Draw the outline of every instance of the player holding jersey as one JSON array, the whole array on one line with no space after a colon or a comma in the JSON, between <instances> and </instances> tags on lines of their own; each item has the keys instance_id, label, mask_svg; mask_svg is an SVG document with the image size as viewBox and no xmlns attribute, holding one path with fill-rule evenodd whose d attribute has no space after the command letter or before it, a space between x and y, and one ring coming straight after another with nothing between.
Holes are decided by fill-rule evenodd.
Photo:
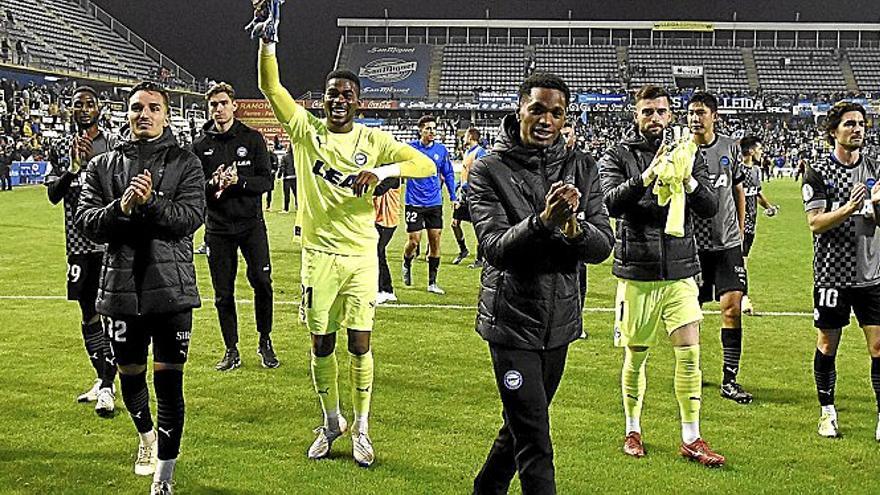
<instances>
[{"instance_id":1,"label":"player holding jersey","mask_svg":"<svg viewBox=\"0 0 880 495\"><path fill-rule=\"evenodd\" d=\"M347 329L352 400L355 417L352 434L354 459L360 466L367 467L374 463L375 455L368 431L368 418L373 382L373 359L370 344L377 290L378 268L376 258L377 232L374 225L375 215L370 195L363 194L367 188L388 177L427 177L435 174L435 164L415 149L394 139L390 134L355 123L354 117L359 107L360 80L350 71L336 70L327 75L324 97L325 119L318 119L297 103L280 83L276 56L278 0L273 1L258 5L253 25L260 28L253 33L261 38L259 53L259 85L292 143L301 202L299 210L302 240L302 301L300 313L312 337L311 372L324 415L324 424L316 429L317 437L307 452L310 459L320 459L329 456L332 443L347 430L347 422L340 412L337 377L338 367L335 352L337 330Z\"/></svg>"}]
</instances>

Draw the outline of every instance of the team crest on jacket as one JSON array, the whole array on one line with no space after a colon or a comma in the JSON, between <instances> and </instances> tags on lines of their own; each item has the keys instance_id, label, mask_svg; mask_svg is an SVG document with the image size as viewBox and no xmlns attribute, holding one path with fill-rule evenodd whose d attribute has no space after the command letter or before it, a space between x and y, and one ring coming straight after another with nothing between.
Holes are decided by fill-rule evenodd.
<instances>
[{"instance_id":1,"label":"team crest on jacket","mask_svg":"<svg viewBox=\"0 0 880 495\"><path fill-rule=\"evenodd\" d=\"M243 158L247 156L247 150L243 145L236 150L236 153L239 158Z\"/></svg>"},{"instance_id":2,"label":"team crest on jacket","mask_svg":"<svg viewBox=\"0 0 880 495\"><path fill-rule=\"evenodd\" d=\"M505 387L510 390L516 390L520 388L523 382L523 378L520 372L516 370L508 370L504 375L503 379Z\"/></svg>"},{"instance_id":3,"label":"team crest on jacket","mask_svg":"<svg viewBox=\"0 0 880 495\"><path fill-rule=\"evenodd\" d=\"M367 163L368 159L367 155L365 153L361 152L357 152L354 156L354 160L355 164L359 166L363 166Z\"/></svg>"},{"instance_id":4,"label":"team crest on jacket","mask_svg":"<svg viewBox=\"0 0 880 495\"><path fill-rule=\"evenodd\" d=\"M720 163L722 167L729 167L731 162L729 157L725 156L722 156L720 160Z\"/></svg>"}]
</instances>

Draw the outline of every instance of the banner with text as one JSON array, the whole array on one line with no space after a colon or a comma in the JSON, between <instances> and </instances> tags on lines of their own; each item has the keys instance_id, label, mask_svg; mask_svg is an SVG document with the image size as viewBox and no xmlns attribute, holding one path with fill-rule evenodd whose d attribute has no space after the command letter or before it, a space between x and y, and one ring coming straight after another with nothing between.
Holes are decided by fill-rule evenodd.
<instances>
[{"instance_id":1,"label":"banner with text","mask_svg":"<svg viewBox=\"0 0 880 495\"><path fill-rule=\"evenodd\" d=\"M431 62L431 48L427 45L352 44L351 48L349 64L361 80L361 97L368 99L421 98L427 96L428 75Z\"/></svg>"},{"instance_id":2,"label":"banner with text","mask_svg":"<svg viewBox=\"0 0 880 495\"><path fill-rule=\"evenodd\" d=\"M674 77L681 77L685 78L702 77L703 75L703 66L694 66L672 65L672 72Z\"/></svg>"},{"instance_id":3,"label":"banner with text","mask_svg":"<svg viewBox=\"0 0 880 495\"><path fill-rule=\"evenodd\" d=\"M714 24L710 22L690 21L658 21L653 23L653 31L685 31L708 32L714 31Z\"/></svg>"}]
</instances>

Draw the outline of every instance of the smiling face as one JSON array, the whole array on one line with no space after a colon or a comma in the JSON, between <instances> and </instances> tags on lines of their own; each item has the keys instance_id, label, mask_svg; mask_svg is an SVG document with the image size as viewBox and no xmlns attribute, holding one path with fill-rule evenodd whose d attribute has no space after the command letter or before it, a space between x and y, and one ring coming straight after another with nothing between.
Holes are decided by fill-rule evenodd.
<instances>
[{"instance_id":1,"label":"smiling face","mask_svg":"<svg viewBox=\"0 0 880 495\"><path fill-rule=\"evenodd\" d=\"M565 122L566 112L566 102L565 93L557 89L532 87L528 96L523 97L520 101L518 116L520 123L520 138L525 147L546 148L552 145L560 135L560 131Z\"/></svg>"},{"instance_id":2,"label":"smiling face","mask_svg":"<svg viewBox=\"0 0 880 495\"><path fill-rule=\"evenodd\" d=\"M358 86L351 81L343 78L334 78L327 81L324 97L323 105L325 113L327 117L328 128L334 132L348 132L352 128L354 116L359 107Z\"/></svg>"},{"instance_id":3,"label":"smiling face","mask_svg":"<svg viewBox=\"0 0 880 495\"><path fill-rule=\"evenodd\" d=\"M635 118L640 133L648 139L658 139L662 136L663 132L670 124L672 120L672 113L670 109L670 103L668 97L663 96L653 99L642 99L637 101L635 108Z\"/></svg>"},{"instance_id":4,"label":"smiling face","mask_svg":"<svg viewBox=\"0 0 880 495\"><path fill-rule=\"evenodd\" d=\"M164 128L168 126L168 109L162 94L153 91L141 90L130 96L127 118L133 135L136 139L153 139L162 135Z\"/></svg>"}]
</instances>

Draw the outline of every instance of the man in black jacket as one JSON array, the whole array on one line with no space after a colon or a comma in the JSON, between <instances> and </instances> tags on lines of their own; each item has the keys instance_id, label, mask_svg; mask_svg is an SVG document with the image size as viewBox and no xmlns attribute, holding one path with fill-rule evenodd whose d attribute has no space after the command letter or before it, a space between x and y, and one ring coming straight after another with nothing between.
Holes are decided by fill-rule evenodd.
<instances>
[{"instance_id":1,"label":"man in black jacket","mask_svg":"<svg viewBox=\"0 0 880 495\"><path fill-rule=\"evenodd\" d=\"M169 127L168 94L156 83L144 82L131 89L128 106L129 137L111 151L92 160L88 167L76 217L76 224L93 242L107 243L96 306L98 312L108 317L108 332L119 369L123 400L141 438L134 467L136 475L153 475L152 494L169 494L184 422L183 370L188 354L192 323L192 309L201 306L192 256L192 235L204 221L204 178L198 158L178 145ZM153 428L146 377L147 351L152 342L154 359L154 386L158 407L158 433Z\"/></svg>"},{"instance_id":2,"label":"man in black jacket","mask_svg":"<svg viewBox=\"0 0 880 495\"><path fill-rule=\"evenodd\" d=\"M218 83L209 89L206 95L211 118L205 125L202 135L193 143L193 151L201 161L206 181L207 214L205 238L208 262L215 295L215 303L226 352L215 368L219 371L233 370L241 365L238 347L237 315L234 291L240 249L247 265L247 278L254 291L254 310L259 340L258 351L264 368L275 368L279 366L270 337L273 315L273 294L268 239L261 206L261 196L272 188L273 178L266 142L260 133L235 119L234 113L237 108L234 89L228 83Z\"/></svg>"},{"instance_id":3,"label":"man in black jacket","mask_svg":"<svg viewBox=\"0 0 880 495\"><path fill-rule=\"evenodd\" d=\"M522 83L519 92L519 111L503 119L499 141L491 154L476 161L469 174L470 211L485 264L482 276L476 330L488 342L505 421L474 484L474 494L507 493L512 476L518 471L524 494L552 494L556 492L548 409L562 377L569 344L582 335L582 305L579 290L578 266L584 262L599 263L611 252L613 235L604 206L596 167L590 168L584 156L567 149L560 135L570 97L568 86L554 74L534 73Z\"/></svg>"},{"instance_id":4,"label":"man in black jacket","mask_svg":"<svg viewBox=\"0 0 880 495\"><path fill-rule=\"evenodd\" d=\"M294 161L292 145L288 145L287 150L280 163L280 167L278 171L278 177L282 179L283 195L284 200L283 212L288 214L290 204L291 196L294 203L294 209L298 209L297 196L297 179Z\"/></svg>"},{"instance_id":5,"label":"man in black jacket","mask_svg":"<svg viewBox=\"0 0 880 495\"><path fill-rule=\"evenodd\" d=\"M616 298L615 345L624 347L624 361L621 381L626 422L625 453L637 457L645 456L639 420L646 386L645 367L649 347L656 344L660 331L668 335L676 353L675 394L679 403L682 425L681 455L709 466L722 466L726 459L711 450L699 434L699 415L701 400L701 373L699 363L699 332L702 315L698 300L698 288L694 278L700 271L693 225L694 214L705 219L716 214L718 201L709 179L708 167L700 155L688 155L688 166L693 159L692 172L683 175L674 186L683 197L679 210L683 223L680 233L668 223L671 207L659 205L655 185L661 165L666 160L668 148L660 146L672 120L671 101L668 93L660 87L645 86L636 95L635 116L636 126L623 142L610 149L598 163L608 213L617 219L613 274L619 279ZM680 141L679 146L690 146L696 154L696 144Z\"/></svg>"},{"instance_id":6,"label":"man in black jacket","mask_svg":"<svg viewBox=\"0 0 880 495\"><path fill-rule=\"evenodd\" d=\"M67 299L78 301L81 311L81 328L86 350L97 377L92 388L79 396L77 402L96 402L95 412L102 417L111 417L115 408L114 384L116 373L116 365L98 313L95 306L105 246L88 239L75 224L75 217L82 189L85 167L93 157L108 152L113 146L98 126L100 111L98 95L93 88L85 86L76 89L71 100L73 111L73 120L77 130L73 137L69 156L66 162L59 162L47 176L45 182L50 202L57 204L63 200L65 224L67 263Z\"/></svg>"}]
</instances>

